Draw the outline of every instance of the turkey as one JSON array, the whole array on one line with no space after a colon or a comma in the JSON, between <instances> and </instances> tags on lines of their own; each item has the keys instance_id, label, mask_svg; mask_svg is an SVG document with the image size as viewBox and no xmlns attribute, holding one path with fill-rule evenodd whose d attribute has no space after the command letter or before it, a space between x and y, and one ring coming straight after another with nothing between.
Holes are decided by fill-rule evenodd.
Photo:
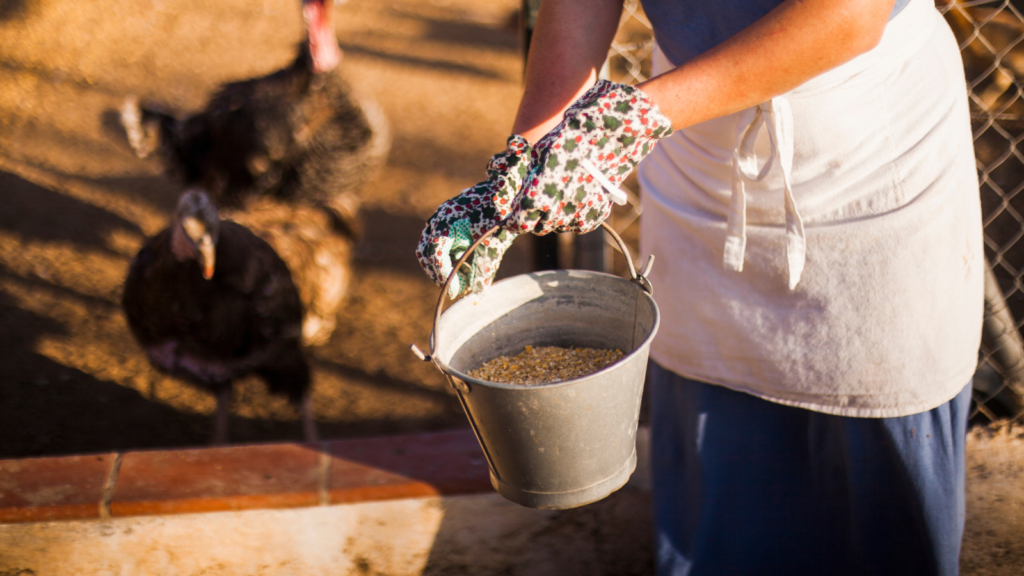
<instances>
[{"instance_id":1,"label":"turkey","mask_svg":"<svg viewBox=\"0 0 1024 576\"><path fill-rule=\"evenodd\" d=\"M217 405L212 437L214 444L226 442L233 380L254 373L266 383L271 393L286 395L302 412L304 436L312 443L316 438L310 400L311 372L301 343L302 305L288 268L270 245L239 224L221 218L206 193L191 188L182 193L170 226L149 240L133 259L125 282L122 303L130 330L155 368L215 393Z\"/></svg>"},{"instance_id":2,"label":"turkey","mask_svg":"<svg viewBox=\"0 0 1024 576\"><path fill-rule=\"evenodd\" d=\"M225 210L225 217L245 226L271 245L289 267L304 310L302 329L303 342L308 346L318 346L326 343L336 327L338 313L343 303L353 276L352 269L354 245L361 236L362 228L358 213L358 200L352 195L343 195L333 199L332 210L327 211L307 205L277 202L267 198L258 198L250 201L244 210Z\"/></svg>"},{"instance_id":3,"label":"turkey","mask_svg":"<svg viewBox=\"0 0 1024 576\"><path fill-rule=\"evenodd\" d=\"M128 98L120 113L131 146L141 158L159 149L169 172L184 185L205 189L230 218L242 223L273 246L291 270L306 312L302 328L306 344L315 345L326 343L336 324L336 314L346 293L351 272L353 248L360 229L357 189L385 162L391 143L386 119L373 100L358 95L343 79L338 65L342 55L334 33L330 0L303 0L302 7L307 36L290 66L265 76L224 85L198 113L179 117L151 104L140 106L135 98Z\"/></svg>"},{"instance_id":4,"label":"turkey","mask_svg":"<svg viewBox=\"0 0 1024 576\"><path fill-rule=\"evenodd\" d=\"M374 101L357 95L337 69L342 56L334 32L332 11L329 0L303 0L302 8L307 34L292 64L267 76L224 84L200 112L180 117L154 104L139 104L136 98L130 96L121 108L121 118L131 145L138 156L145 157L154 149L159 149L170 173L182 181L183 186L203 187L220 207L241 207L250 197L267 195L290 202L300 201L330 208L333 199L343 192L355 190L384 163L391 143L386 120Z\"/></svg>"}]
</instances>

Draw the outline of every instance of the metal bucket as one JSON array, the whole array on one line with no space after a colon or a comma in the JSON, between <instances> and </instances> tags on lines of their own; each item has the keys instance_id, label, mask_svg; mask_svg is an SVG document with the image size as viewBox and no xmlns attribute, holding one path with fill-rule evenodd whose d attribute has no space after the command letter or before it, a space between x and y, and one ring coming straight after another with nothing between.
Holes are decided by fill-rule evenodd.
<instances>
[{"instance_id":1,"label":"metal bucket","mask_svg":"<svg viewBox=\"0 0 1024 576\"><path fill-rule=\"evenodd\" d=\"M447 286L443 288L436 312L429 357L414 349L421 358L432 361L445 374L458 396L489 464L492 486L507 499L525 506L546 509L569 509L597 501L623 486L636 467L635 437L650 343L658 329L659 313L643 270L639 275L629 260L631 280L593 271L561 270L519 275L496 283L482 294L465 296L440 313ZM580 378L543 385L515 385L481 381L467 374L497 356L519 354L526 345L620 349L625 357L606 368ZM606 227L619 243L629 261L628 251L615 233ZM455 269L459 268L474 248L470 248Z\"/></svg>"}]
</instances>

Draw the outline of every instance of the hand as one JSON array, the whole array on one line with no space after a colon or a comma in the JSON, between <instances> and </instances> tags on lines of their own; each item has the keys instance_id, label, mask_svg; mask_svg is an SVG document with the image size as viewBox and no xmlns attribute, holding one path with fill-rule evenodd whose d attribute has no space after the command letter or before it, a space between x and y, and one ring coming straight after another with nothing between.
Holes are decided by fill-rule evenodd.
<instances>
[{"instance_id":1,"label":"hand","mask_svg":"<svg viewBox=\"0 0 1024 576\"><path fill-rule=\"evenodd\" d=\"M457 196L443 203L426 223L416 253L422 267L435 284L442 286L452 272L452 267L476 239L508 216L512 203L527 172L529 161L530 145L522 136L514 135L509 138L506 151L493 156L487 166L488 179L463 191ZM517 234L502 228L478 247L470 265L463 266L449 288L449 296L453 298L469 289L476 293L491 283L504 253Z\"/></svg>"},{"instance_id":2,"label":"hand","mask_svg":"<svg viewBox=\"0 0 1024 576\"><path fill-rule=\"evenodd\" d=\"M542 235L552 232L574 231L580 233L590 232L607 218L611 210L611 198L605 189L580 163L585 159L615 185L621 183L635 167L654 147L658 140L671 134L671 123L639 88L600 80L567 109L560 124L538 141L532 152L529 172L522 188L516 197L506 227L519 233L530 232Z\"/></svg>"}]
</instances>

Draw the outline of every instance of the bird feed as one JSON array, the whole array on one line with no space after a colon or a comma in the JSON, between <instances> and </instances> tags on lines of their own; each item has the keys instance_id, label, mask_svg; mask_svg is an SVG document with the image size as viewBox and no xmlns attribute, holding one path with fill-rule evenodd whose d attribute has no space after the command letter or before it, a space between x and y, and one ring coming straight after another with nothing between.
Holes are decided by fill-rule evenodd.
<instances>
[{"instance_id":1,"label":"bird feed","mask_svg":"<svg viewBox=\"0 0 1024 576\"><path fill-rule=\"evenodd\" d=\"M622 350L605 350L589 348L536 347L527 345L523 352L513 357L500 356L469 372L470 376L480 380L501 383L527 385L534 385L559 382L576 378L595 372L623 358Z\"/></svg>"}]
</instances>

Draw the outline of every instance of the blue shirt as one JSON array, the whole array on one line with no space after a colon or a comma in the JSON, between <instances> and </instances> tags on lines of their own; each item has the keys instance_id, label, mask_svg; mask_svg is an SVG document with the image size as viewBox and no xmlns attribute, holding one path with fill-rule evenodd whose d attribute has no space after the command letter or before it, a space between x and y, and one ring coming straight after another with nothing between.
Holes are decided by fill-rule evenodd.
<instances>
[{"instance_id":1,"label":"blue shirt","mask_svg":"<svg viewBox=\"0 0 1024 576\"><path fill-rule=\"evenodd\" d=\"M656 39L660 47L670 61L677 67L730 38L781 4L783 0L641 0L644 10L654 29ZM890 20L904 8L910 0L896 0L890 16Z\"/></svg>"}]
</instances>

